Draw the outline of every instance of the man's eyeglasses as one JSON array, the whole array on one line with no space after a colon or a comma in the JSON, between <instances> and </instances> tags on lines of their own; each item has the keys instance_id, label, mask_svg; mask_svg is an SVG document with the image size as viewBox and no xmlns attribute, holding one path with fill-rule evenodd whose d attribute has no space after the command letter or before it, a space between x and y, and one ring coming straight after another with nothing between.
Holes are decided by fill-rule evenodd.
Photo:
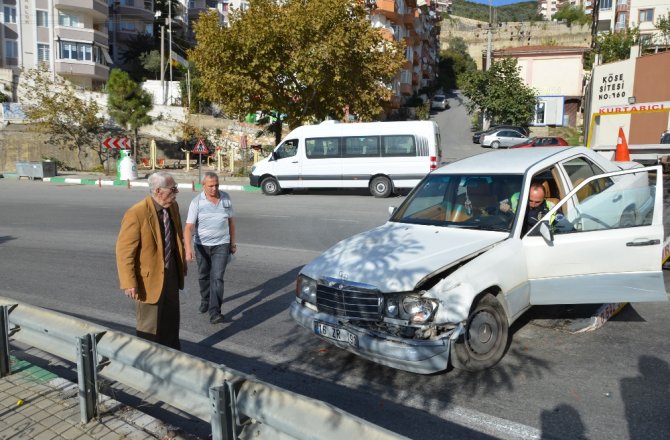
<instances>
[{"instance_id":1,"label":"man's eyeglasses","mask_svg":"<svg viewBox=\"0 0 670 440\"><path fill-rule=\"evenodd\" d=\"M173 193L177 193L179 191L177 186L172 186L174 187L165 187L162 189L167 189L171 191Z\"/></svg>"}]
</instances>

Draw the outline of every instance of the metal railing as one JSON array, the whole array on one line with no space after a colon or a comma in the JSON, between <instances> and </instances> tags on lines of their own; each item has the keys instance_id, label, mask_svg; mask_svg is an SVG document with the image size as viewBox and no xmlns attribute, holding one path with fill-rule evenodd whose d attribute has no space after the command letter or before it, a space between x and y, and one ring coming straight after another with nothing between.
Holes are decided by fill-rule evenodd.
<instances>
[{"instance_id":1,"label":"metal railing","mask_svg":"<svg viewBox=\"0 0 670 440\"><path fill-rule=\"evenodd\" d=\"M77 364L81 422L85 423L98 416L98 375L109 378L210 423L214 440L227 440L253 438L264 439L396 439L405 438L323 402L279 388L237 371L136 337L87 322L70 316L0 297L0 376L10 375L9 346L12 340L25 344Z\"/></svg>"}]
</instances>

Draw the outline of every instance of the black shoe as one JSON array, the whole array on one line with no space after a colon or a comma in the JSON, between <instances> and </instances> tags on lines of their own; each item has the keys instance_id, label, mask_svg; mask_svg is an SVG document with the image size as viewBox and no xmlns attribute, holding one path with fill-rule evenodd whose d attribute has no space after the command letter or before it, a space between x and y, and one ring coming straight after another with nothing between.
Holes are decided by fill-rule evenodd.
<instances>
[{"instance_id":1,"label":"black shoe","mask_svg":"<svg viewBox=\"0 0 670 440\"><path fill-rule=\"evenodd\" d=\"M210 323L212 324L216 324L223 323L224 321L224 317L222 314L218 314L211 317L210 318Z\"/></svg>"},{"instance_id":2,"label":"black shoe","mask_svg":"<svg viewBox=\"0 0 670 440\"><path fill-rule=\"evenodd\" d=\"M207 312L209 308L208 304L203 304L201 303L199 307L199 312L201 313L205 313Z\"/></svg>"}]
</instances>

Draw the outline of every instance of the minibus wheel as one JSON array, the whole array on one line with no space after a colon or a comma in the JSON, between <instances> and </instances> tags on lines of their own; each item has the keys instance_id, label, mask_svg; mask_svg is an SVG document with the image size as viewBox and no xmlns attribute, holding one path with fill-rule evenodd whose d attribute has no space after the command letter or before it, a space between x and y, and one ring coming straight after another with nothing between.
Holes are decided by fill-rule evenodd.
<instances>
[{"instance_id":1,"label":"minibus wheel","mask_svg":"<svg viewBox=\"0 0 670 440\"><path fill-rule=\"evenodd\" d=\"M383 176L380 176L373 179L370 184L370 191L373 196L379 198L385 198L390 196L392 192L392 187L391 182L388 178Z\"/></svg>"},{"instance_id":2,"label":"minibus wheel","mask_svg":"<svg viewBox=\"0 0 670 440\"><path fill-rule=\"evenodd\" d=\"M276 179L272 177L267 177L261 183L261 187L262 191L265 195L272 196L277 195L282 191Z\"/></svg>"}]
</instances>

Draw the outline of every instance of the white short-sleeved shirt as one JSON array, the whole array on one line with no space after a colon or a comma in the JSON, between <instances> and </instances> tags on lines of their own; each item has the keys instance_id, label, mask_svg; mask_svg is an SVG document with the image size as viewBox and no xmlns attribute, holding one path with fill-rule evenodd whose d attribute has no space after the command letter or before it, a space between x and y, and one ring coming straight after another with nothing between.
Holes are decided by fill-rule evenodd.
<instances>
[{"instance_id":1,"label":"white short-sleeved shirt","mask_svg":"<svg viewBox=\"0 0 670 440\"><path fill-rule=\"evenodd\" d=\"M202 192L190 202L186 223L196 225L194 233L194 243L207 246L213 246L230 243L230 234L228 220L233 217L233 212L232 203L228 193L219 190L219 200L217 204L210 202Z\"/></svg>"}]
</instances>

